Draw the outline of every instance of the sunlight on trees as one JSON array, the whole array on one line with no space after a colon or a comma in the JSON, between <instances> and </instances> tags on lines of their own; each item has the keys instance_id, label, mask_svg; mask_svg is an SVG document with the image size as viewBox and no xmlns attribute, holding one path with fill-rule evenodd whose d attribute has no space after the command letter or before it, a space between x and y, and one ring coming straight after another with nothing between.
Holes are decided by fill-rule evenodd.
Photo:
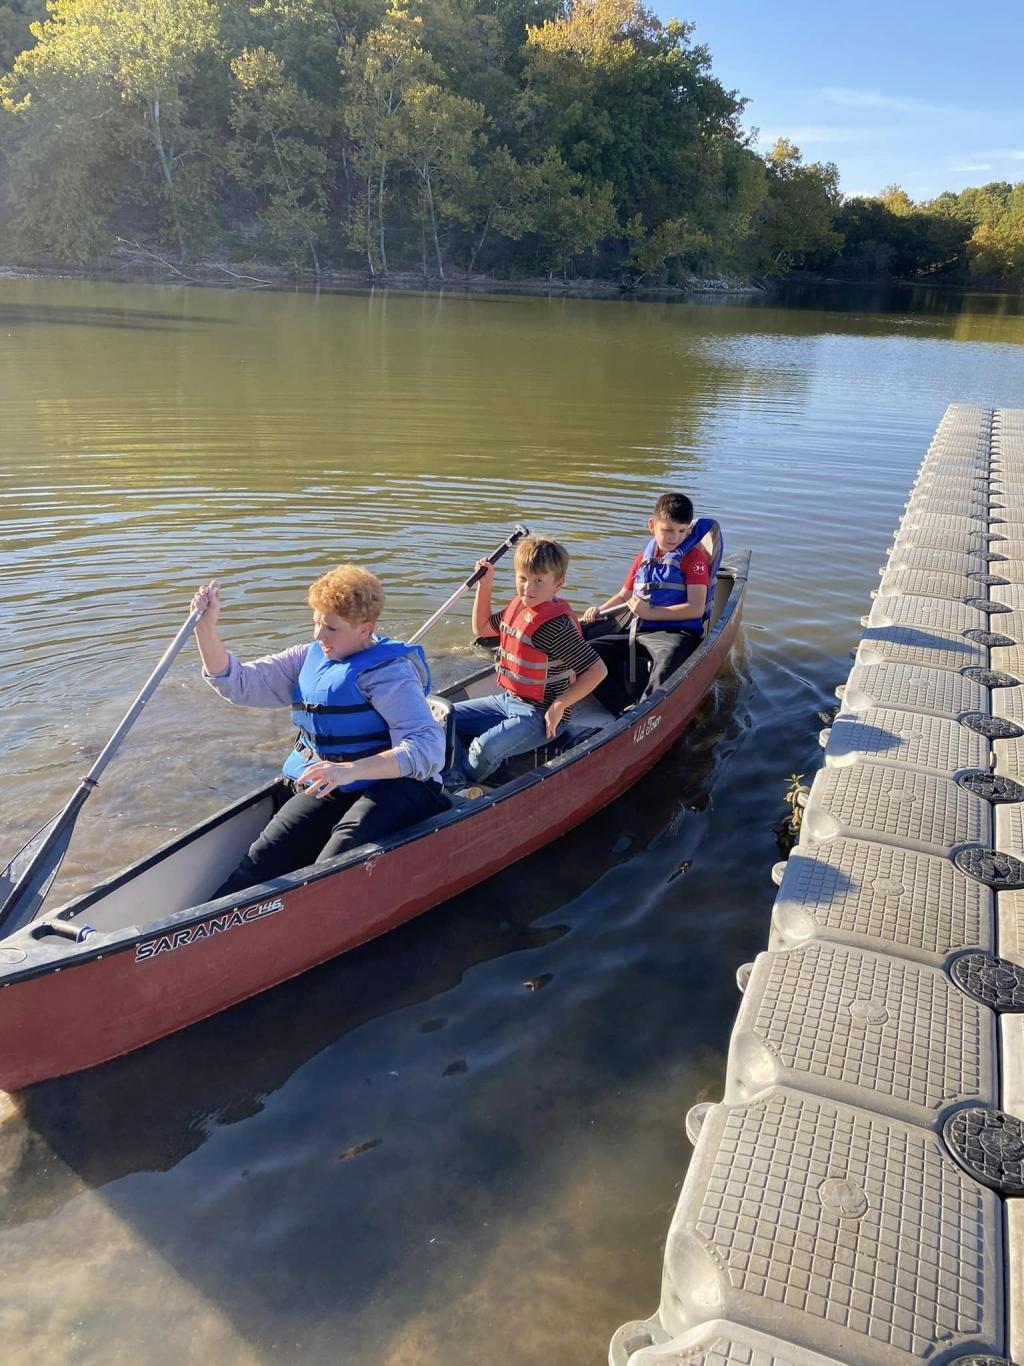
<instances>
[{"instance_id":1,"label":"sunlight on trees","mask_svg":"<svg viewBox=\"0 0 1024 1366\"><path fill-rule=\"evenodd\" d=\"M440 279L467 273L606 277L630 288L722 273L772 278L799 269L842 279L936 279L994 287L1024 287L1024 184L994 183L918 204L897 184L872 197L842 198L834 163L805 162L797 146L783 138L763 157L742 125L745 99L721 85L691 23L663 20L635 0L198 0L0 0L0 255L16 262L100 262L125 238L154 256L274 263L318 278L327 268L360 266L377 278L405 270Z\"/></svg>"}]
</instances>

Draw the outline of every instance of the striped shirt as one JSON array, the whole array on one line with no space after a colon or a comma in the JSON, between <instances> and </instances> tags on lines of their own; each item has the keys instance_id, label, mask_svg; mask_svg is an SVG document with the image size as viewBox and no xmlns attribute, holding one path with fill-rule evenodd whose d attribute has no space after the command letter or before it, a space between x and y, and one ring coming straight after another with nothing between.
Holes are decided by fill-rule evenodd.
<instances>
[{"instance_id":1,"label":"striped shirt","mask_svg":"<svg viewBox=\"0 0 1024 1366\"><path fill-rule=\"evenodd\" d=\"M582 638L571 617L562 615L547 622L531 633L535 645L550 657L553 667L552 672L564 673L570 670L577 676L599 661L599 656L590 644ZM543 710L571 686L571 679L565 678L545 685L543 701L529 703ZM503 612L491 613L488 623L488 635L499 636ZM568 719L572 708L566 708L564 719Z\"/></svg>"}]
</instances>

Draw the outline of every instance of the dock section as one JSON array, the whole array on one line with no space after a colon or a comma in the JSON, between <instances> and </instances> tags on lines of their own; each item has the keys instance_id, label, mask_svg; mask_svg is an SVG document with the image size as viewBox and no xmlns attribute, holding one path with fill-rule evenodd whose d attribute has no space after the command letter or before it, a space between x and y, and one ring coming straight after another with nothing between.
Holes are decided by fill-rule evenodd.
<instances>
[{"instance_id":1,"label":"dock section","mask_svg":"<svg viewBox=\"0 0 1024 1366\"><path fill-rule=\"evenodd\" d=\"M609 1346L609 1366L935 1366L1024 1362L1024 411L950 406L931 442L882 573L834 722L821 736L825 760L810 790L798 845L780 868L768 949L737 975L744 994L731 1039L723 1101L691 1109L685 1125L695 1148L667 1239L660 1306L654 1317L622 1325Z\"/></svg>"}]
</instances>

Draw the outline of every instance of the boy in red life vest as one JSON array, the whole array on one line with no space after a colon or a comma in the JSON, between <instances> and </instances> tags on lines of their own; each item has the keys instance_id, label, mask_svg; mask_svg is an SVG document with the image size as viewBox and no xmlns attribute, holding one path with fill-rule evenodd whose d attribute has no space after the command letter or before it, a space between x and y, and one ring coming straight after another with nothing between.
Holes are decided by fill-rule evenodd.
<instances>
[{"instance_id":1,"label":"boy in red life vest","mask_svg":"<svg viewBox=\"0 0 1024 1366\"><path fill-rule=\"evenodd\" d=\"M494 569L485 559L476 564L485 573L477 585L471 624L477 637L498 638L499 652L496 670L500 694L457 702L454 708L461 774L468 782L483 782L506 758L531 750L555 737L573 708L606 677L607 669L591 645L583 639L578 621L569 604L557 596L564 583L569 561L568 551L557 542L532 535L518 542L515 553L516 594L501 612L490 611Z\"/></svg>"},{"instance_id":2,"label":"boy in red life vest","mask_svg":"<svg viewBox=\"0 0 1024 1366\"><path fill-rule=\"evenodd\" d=\"M581 619L589 628L585 634L591 641L609 632L630 631L634 650L638 644L650 662L650 673L643 695L647 696L662 685L703 639L710 606L709 595L713 574L711 558L701 540L712 534L716 548L715 559L721 559L721 537L716 523L704 517L695 523L692 501L684 494L667 493L659 497L647 525L652 537L644 550L634 560L622 588L598 607L588 608ZM613 697L615 679L599 695L615 711L629 699L628 689ZM618 649L620 656L625 654L625 643L620 639ZM624 606L627 610L616 614L613 609ZM614 615L601 621L606 612Z\"/></svg>"}]
</instances>

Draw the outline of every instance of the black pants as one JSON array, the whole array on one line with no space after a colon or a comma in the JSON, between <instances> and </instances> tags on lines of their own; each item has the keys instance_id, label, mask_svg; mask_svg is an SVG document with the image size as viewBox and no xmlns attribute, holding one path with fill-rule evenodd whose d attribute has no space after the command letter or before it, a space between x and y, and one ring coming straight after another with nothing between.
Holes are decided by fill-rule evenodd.
<instances>
[{"instance_id":1,"label":"black pants","mask_svg":"<svg viewBox=\"0 0 1024 1366\"><path fill-rule=\"evenodd\" d=\"M629 679L629 640L622 628L628 629L629 613L624 623L613 617L584 627L584 635L606 664L608 675L595 691L595 698L615 714L619 714L627 705L649 695L664 685L670 676L700 644L701 638L694 633L656 630L638 632L636 639L635 678Z\"/></svg>"},{"instance_id":2,"label":"black pants","mask_svg":"<svg viewBox=\"0 0 1024 1366\"><path fill-rule=\"evenodd\" d=\"M401 829L433 816L450 807L439 783L403 778L376 781L355 792L335 791L320 799L299 791L289 798L270 820L237 868L214 894L213 899L277 877L300 868L335 857L365 843L376 842Z\"/></svg>"}]
</instances>

